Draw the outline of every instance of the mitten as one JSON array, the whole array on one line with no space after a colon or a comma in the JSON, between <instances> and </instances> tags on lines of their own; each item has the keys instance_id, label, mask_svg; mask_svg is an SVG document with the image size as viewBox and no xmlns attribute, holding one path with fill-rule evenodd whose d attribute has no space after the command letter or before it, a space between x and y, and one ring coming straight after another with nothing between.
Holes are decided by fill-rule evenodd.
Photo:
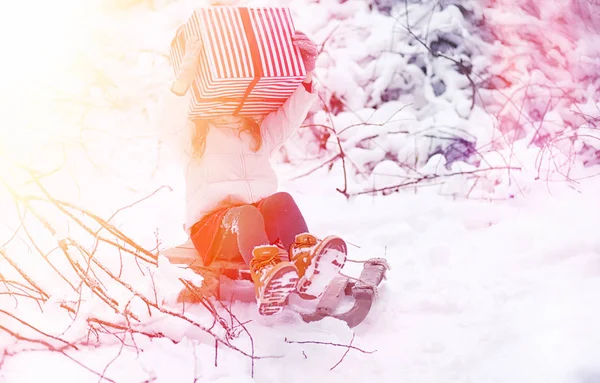
<instances>
[{"instance_id":1,"label":"mitten","mask_svg":"<svg viewBox=\"0 0 600 383\"><path fill-rule=\"evenodd\" d=\"M171 87L171 91L178 96L184 96L193 82L198 69L199 59L199 55L202 48L202 43L199 37L191 37L186 43L184 56L181 63L178 75Z\"/></svg>"},{"instance_id":2,"label":"mitten","mask_svg":"<svg viewBox=\"0 0 600 383\"><path fill-rule=\"evenodd\" d=\"M316 45L307 35L300 31L296 31L292 39L294 45L300 49L302 58L307 72L311 72L315 69L315 65L316 59L318 55L318 50Z\"/></svg>"}]
</instances>

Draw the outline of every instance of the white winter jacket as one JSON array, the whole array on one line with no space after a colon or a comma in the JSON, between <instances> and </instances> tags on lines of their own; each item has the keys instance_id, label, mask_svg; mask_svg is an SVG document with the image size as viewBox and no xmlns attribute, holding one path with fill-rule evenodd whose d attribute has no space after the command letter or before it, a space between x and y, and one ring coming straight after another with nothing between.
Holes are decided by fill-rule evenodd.
<instances>
[{"instance_id":1,"label":"white winter jacket","mask_svg":"<svg viewBox=\"0 0 600 383\"><path fill-rule=\"evenodd\" d=\"M237 131L238 125L220 126L210 125L206 140L206 149L201 158L193 158L192 153L193 124L187 122L187 113L190 95L179 97L169 92L162 99L162 110L159 120L159 129L164 141L179 155L182 162L186 184L186 214L184 228L188 233L192 226L205 216L221 208L229 205L254 203L276 192L278 185L277 177L269 161L271 154L280 147L294 134L304 121L317 96L314 85L310 93L301 84L282 107L266 116L261 123L262 146L256 153L251 150L251 136L244 134L238 138Z\"/></svg>"}]
</instances>

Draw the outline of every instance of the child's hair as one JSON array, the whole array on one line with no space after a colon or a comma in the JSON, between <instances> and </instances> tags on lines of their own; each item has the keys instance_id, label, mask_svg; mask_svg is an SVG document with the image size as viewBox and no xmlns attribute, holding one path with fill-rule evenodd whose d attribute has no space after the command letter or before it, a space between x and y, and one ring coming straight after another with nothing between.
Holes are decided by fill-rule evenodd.
<instances>
[{"instance_id":1,"label":"child's hair","mask_svg":"<svg viewBox=\"0 0 600 383\"><path fill-rule=\"evenodd\" d=\"M206 148L206 139L209 129L210 120L201 119L192 121L195 127L192 139L193 157L198 158L202 157ZM251 136L252 141L251 151L256 152L262 147L262 139L260 131L260 123L251 118L247 117L241 117L242 121L242 125L238 130L238 137L241 137L241 134L245 132Z\"/></svg>"}]
</instances>

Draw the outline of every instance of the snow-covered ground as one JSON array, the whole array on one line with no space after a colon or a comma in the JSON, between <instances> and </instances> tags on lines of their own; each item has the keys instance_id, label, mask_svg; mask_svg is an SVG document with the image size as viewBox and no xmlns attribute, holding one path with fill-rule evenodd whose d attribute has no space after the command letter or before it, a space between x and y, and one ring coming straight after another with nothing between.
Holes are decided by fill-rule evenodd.
<instances>
[{"instance_id":1,"label":"snow-covered ground","mask_svg":"<svg viewBox=\"0 0 600 383\"><path fill-rule=\"evenodd\" d=\"M384 256L392 267L368 318L354 330L334 318L308 324L290 309L275 318L259 317L253 304L236 302L230 308L252 336L242 332L231 344L265 358L254 361L221 345L216 356L214 339L185 322L156 313L146 315L144 307L104 275L97 281L107 287L122 311L130 309L143 319L137 330L158 331L175 340L126 337L126 346L116 337L105 336L85 347L86 317L121 318L85 289L76 320L57 306L77 297L33 250L23 248L24 233L9 241L16 227L13 196L0 189L0 211L10 231L2 232L3 249L51 295L41 311L33 304L4 295L6 286L0 283L0 309L21 316L49 334L79 342L77 351L14 351L27 345L2 331L6 325L32 337L32 331L0 314L0 382L100 382L97 372L116 382L372 382L533 382L600 383L600 303L600 238L597 234L600 180L573 152L596 142L598 106L596 69L598 57L590 38L562 39L576 27L547 31L552 35L534 55L521 54L538 46L536 39L525 40L503 21L514 20L515 29L543 28L561 19L558 11L519 2L525 13L498 0L483 26L480 6L472 2L407 1L411 26L427 44L436 44L446 55L471 61L481 97L471 111L472 87L449 60L431 56L402 29L404 2L277 1L292 6L298 27L327 45L316 66L326 105L342 109L334 116L320 111L309 122L343 130L340 143L346 153L349 194L440 174L446 176L387 196L364 194L347 199L335 189L345 186L341 162L296 179L339 152L335 135L320 153L308 128L276 161L282 189L292 193L316 235L338 234L350 242L349 259L360 260ZM32 114L21 93L0 92L4 126L23 124L22 129L0 129L0 153L4 158L22 159L42 173L61 165L62 171L42 178L45 186L60 199L78 203L104 218L164 185L170 185L131 208L120 211L111 222L148 249L159 239L162 249L186 240L181 227L183 203L179 173L157 143L149 122L155 117L156 94L168 84L170 74L165 55L171 35L197 1L155 1L159 10L149 11L143 1L128 12L107 11L109 16L78 18L77 29L88 23L97 30L75 36L59 29L75 43L90 46L85 55L74 57L78 69L53 76L38 72L27 81L43 79L64 91L58 99L41 91L30 102L48 101L43 110ZM168 267L142 268L110 247L102 246L95 256L139 291L169 299L180 290ZM94 248L94 240L72 223L66 226L51 208L38 209L58 230L50 235L38 222L27 226L45 249L56 248L56 239L80 238L83 244ZM0 164L0 178L24 194L36 191L22 170L5 161ZM548 88L548 78L530 68L532 61L540 61L550 56L551 79L572 93L561 99L562 88ZM512 82L503 88L484 85L488 69ZM188 308L188 316L204 324L212 318L204 309ZM401 4L393 17L366 4ZM78 280L60 254L52 253L51 260L62 266L69 279ZM3 259L0 270L2 280L19 277ZM349 262L343 273L356 276L361 265ZM540 83L529 97L526 83L534 77ZM563 76L577 62L584 63L571 79ZM582 119L587 121L586 131L575 129ZM504 39L489 43L494 35ZM59 59L48 63L60 67Z\"/></svg>"},{"instance_id":2,"label":"snow-covered ground","mask_svg":"<svg viewBox=\"0 0 600 383\"><path fill-rule=\"evenodd\" d=\"M316 175L283 185L297 198L313 231L320 234L337 233L358 247L350 246L350 258L357 259L386 256L392 268L382 285L379 298L365 322L355 328L353 345L373 354L351 350L335 369L331 369L345 353L346 348L311 344L291 344L284 341L315 341L348 344L354 332L341 322L333 319L307 324L291 311L270 319L258 317L252 304L234 303L232 310L247 327L253 337L256 354L275 358L256 361L253 381L250 359L220 346L216 368L214 343L207 337L197 335L181 322L175 330L184 337L176 344L166 340L138 341L139 353L132 348L121 349L120 342L68 354L100 372L114 358L105 375L119 382L140 382L148 379L159 382L190 381L227 383L250 382L398 382L565 382L590 383L600 380L600 308L597 297L600 286L600 238L597 234L597 215L600 211L600 182L589 182L583 194L558 186L549 194L545 184L540 183L531 197L505 202L481 202L469 200L449 200L431 193L405 193L382 198L363 197L349 203L334 190L333 176ZM4 361L0 375L5 382L31 382L48 381L79 382L98 381L97 377L60 354L48 352L23 352ZM249 347L248 337L243 334L233 344ZM354 265L349 264L346 272L352 274Z\"/></svg>"}]
</instances>

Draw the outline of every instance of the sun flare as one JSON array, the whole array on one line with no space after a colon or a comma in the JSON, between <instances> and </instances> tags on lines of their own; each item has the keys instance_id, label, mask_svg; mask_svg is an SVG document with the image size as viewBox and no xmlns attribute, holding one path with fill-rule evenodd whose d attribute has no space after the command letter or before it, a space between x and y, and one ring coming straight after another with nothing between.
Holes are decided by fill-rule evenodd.
<instances>
[{"instance_id":1,"label":"sun flare","mask_svg":"<svg viewBox=\"0 0 600 383\"><path fill-rule=\"evenodd\" d=\"M89 16L88 2L75 0L61 0L49 2L42 0L11 2L0 14L0 22L3 32L0 36L0 41L6 52L11 52L10 59L0 62L0 68L9 81L4 83L2 95L23 95L31 92L41 85L51 83L74 57L85 31L86 20Z\"/></svg>"},{"instance_id":2,"label":"sun flare","mask_svg":"<svg viewBox=\"0 0 600 383\"><path fill-rule=\"evenodd\" d=\"M69 0L48 1L44 0L12 1L0 8L0 42L5 54L0 62L0 76L2 85L0 89L0 158L5 163L30 163L33 157L40 157L44 153L38 153L40 141L48 143L48 133L52 135L52 141L60 140L60 123L54 115L52 101L67 85L73 81L70 69L75 61L80 50L85 46L89 30L89 23L93 15L92 9L93 1Z\"/></svg>"}]
</instances>

